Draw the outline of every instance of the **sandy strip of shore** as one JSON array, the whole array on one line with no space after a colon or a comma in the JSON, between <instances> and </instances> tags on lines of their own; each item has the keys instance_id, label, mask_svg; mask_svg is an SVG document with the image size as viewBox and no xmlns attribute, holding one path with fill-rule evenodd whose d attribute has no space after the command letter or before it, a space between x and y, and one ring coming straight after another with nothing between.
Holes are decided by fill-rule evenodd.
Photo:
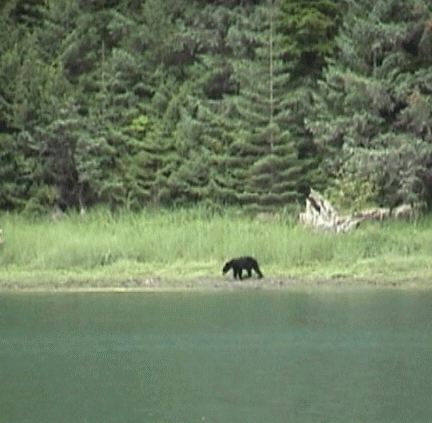
<instances>
[{"instance_id":1,"label":"sandy strip of shore","mask_svg":"<svg viewBox=\"0 0 432 423\"><path fill-rule=\"evenodd\" d=\"M182 279L178 280L155 278L130 278L114 282L103 280L84 281L80 280L70 280L52 283L51 282L23 283L19 281L0 281L0 292L64 292L91 293L166 292L215 291L267 290L306 289L306 290L321 289L391 288L408 289L432 289L432 282L424 280L390 281L386 280L371 280L352 278L305 279L283 278L272 279L268 278L260 279L230 280L219 278Z\"/></svg>"}]
</instances>

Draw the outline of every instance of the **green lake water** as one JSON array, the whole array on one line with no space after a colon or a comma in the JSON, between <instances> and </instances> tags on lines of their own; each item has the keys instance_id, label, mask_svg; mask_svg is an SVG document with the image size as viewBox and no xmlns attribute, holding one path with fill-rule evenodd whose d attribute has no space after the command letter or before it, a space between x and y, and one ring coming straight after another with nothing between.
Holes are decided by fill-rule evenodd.
<instances>
[{"instance_id":1,"label":"green lake water","mask_svg":"<svg viewBox=\"0 0 432 423\"><path fill-rule=\"evenodd\" d=\"M49 294L0 294L0 423L101 423L116 422L181 423L204 422L237 423L319 422L416 423L432 421L432 292L387 290L349 291L318 290L317 292L255 291L214 293Z\"/></svg>"}]
</instances>

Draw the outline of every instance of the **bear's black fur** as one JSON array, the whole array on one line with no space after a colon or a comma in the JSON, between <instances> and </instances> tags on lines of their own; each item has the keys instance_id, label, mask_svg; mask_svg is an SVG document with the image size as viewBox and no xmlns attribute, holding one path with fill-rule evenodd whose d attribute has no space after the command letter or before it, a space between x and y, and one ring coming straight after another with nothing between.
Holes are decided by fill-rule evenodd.
<instances>
[{"instance_id":1,"label":"bear's black fur","mask_svg":"<svg viewBox=\"0 0 432 423\"><path fill-rule=\"evenodd\" d=\"M257 274L260 279L263 275L255 258L248 256L243 257L235 258L225 263L225 264L222 270L223 274L226 274L229 270L233 270L234 279L237 279L237 277L241 280L243 279L242 275L242 271L246 269L248 277L252 277L252 269Z\"/></svg>"}]
</instances>

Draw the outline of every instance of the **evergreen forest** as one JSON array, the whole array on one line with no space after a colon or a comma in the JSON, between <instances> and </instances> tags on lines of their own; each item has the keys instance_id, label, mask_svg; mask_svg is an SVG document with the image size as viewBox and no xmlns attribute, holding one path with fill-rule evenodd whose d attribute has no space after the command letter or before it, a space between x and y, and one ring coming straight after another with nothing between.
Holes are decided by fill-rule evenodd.
<instances>
[{"instance_id":1,"label":"evergreen forest","mask_svg":"<svg viewBox=\"0 0 432 423\"><path fill-rule=\"evenodd\" d=\"M302 204L310 186L322 191L340 206L351 208L373 205L393 207L405 202L432 209L432 2L428 0L3 0L0 4L0 210L39 213L57 208L64 210L85 209L96 205L132 210L200 204L212 207L238 206L259 211L294 208Z\"/></svg>"}]
</instances>

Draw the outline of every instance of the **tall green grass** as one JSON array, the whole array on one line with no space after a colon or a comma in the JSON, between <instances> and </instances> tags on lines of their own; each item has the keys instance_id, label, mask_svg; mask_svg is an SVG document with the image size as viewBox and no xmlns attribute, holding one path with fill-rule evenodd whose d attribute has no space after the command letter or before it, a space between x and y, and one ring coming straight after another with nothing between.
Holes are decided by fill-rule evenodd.
<instances>
[{"instance_id":1,"label":"tall green grass","mask_svg":"<svg viewBox=\"0 0 432 423\"><path fill-rule=\"evenodd\" d=\"M414 223L390 222L365 224L353 233L339 235L318 233L300 227L287 217L275 222L261 222L241 214L235 210L229 210L223 214L210 214L204 209L197 208L189 210L159 211L151 210L140 213L111 213L105 210L95 210L83 215L70 214L58 221L53 221L49 218L29 219L17 214L5 214L0 217L0 227L4 230L5 242L0 248L0 273L7 270L94 272L103 270L105 274L140 275L146 274L175 277L192 276L219 276L222 264L228 258L241 255L252 255L258 258L265 274L269 276L338 277L414 277L432 274L432 219L425 219Z\"/></svg>"}]
</instances>

